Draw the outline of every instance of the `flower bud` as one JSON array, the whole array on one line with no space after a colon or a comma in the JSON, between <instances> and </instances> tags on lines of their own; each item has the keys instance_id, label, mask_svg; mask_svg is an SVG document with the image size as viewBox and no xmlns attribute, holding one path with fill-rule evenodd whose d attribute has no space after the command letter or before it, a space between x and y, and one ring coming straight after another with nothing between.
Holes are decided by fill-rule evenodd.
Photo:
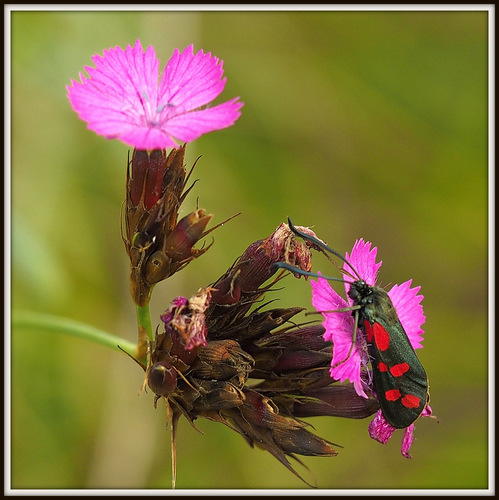
<instances>
[{"instance_id":1,"label":"flower bud","mask_svg":"<svg viewBox=\"0 0 499 500\"><path fill-rule=\"evenodd\" d=\"M310 243L300 241L286 223L281 223L267 239L256 241L250 245L232 267L213 285L215 289L212 299L214 304L229 305L244 302L250 297L256 300L258 292L262 293L261 285L274 275L277 269L274 264L278 262L283 262L299 268L307 272L311 270L311 258ZM307 234L316 235L309 229L298 225L299 229Z\"/></svg>"},{"instance_id":2,"label":"flower bud","mask_svg":"<svg viewBox=\"0 0 499 500\"><path fill-rule=\"evenodd\" d=\"M167 278L184 267L190 262L204 253L208 248L196 249L192 247L207 233L206 227L213 216L200 209L177 221L179 208L190 189L184 190L187 180L184 164L185 146L170 152L168 156L164 150L143 151L135 150L128 168L127 179L127 196L124 211L122 235L131 265L130 281L132 298L138 306L144 306L149 302L152 286Z\"/></svg>"},{"instance_id":3,"label":"flower bud","mask_svg":"<svg viewBox=\"0 0 499 500\"><path fill-rule=\"evenodd\" d=\"M146 210L150 211L163 194L163 181L166 180L170 188L179 189L177 193L179 198L183 188L183 176L185 176L185 170L183 166L183 157L185 152L184 148L177 150L173 150L171 154L166 158L166 150L157 150L147 151L135 149L132 154L131 169L131 174L129 180L129 193L132 206L137 206L142 202ZM176 173L176 178L173 187L170 179L165 179L165 175L168 170Z\"/></svg>"},{"instance_id":4,"label":"flower bud","mask_svg":"<svg viewBox=\"0 0 499 500\"><path fill-rule=\"evenodd\" d=\"M158 362L151 366L148 374L147 383L151 390L158 396L162 396L166 397L173 392L174 392L177 386L177 373L174 368L167 363L163 362Z\"/></svg>"},{"instance_id":5,"label":"flower bud","mask_svg":"<svg viewBox=\"0 0 499 500\"><path fill-rule=\"evenodd\" d=\"M312 265L312 258L310 248L310 243L299 240L287 224L281 223L279 227L275 230L273 234L262 243L262 247L270 258L275 262L283 262L307 272L311 271ZM305 227L297 226L297 229L316 238L318 238L313 231ZM302 275L295 274L298 278Z\"/></svg>"},{"instance_id":6,"label":"flower bud","mask_svg":"<svg viewBox=\"0 0 499 500\"><path fill-rule=\"evenodd\" d=\"M207 225L213 216L212 214L207 214L203 209L199 209L180 220L172 231L165 240L164 249L164 253L174 262L181 266L185 265L186 261L192 260L208 249L196 250L192 248L203 236Z\"/></svg>"},{"instance_id":7,"label":"flower bud","mask_svg":"<svg viewBox=\"0 0 499 500\"><path fill-rule=\"evenodd\" d=\"M193 410L202 414L212 411L220 412L220 411L237 407L243 404L245 397L244 392L229 382L214 380L197 380L195 383L199 396L193 401Z\"/></svg>"},{"instance_id":8,"label":"flower bud","mask_svg":"<svg viewBox=\"0 0 499 500\"><path fill-rule=\"evenodd\" d=\"M150 151L134 150L127 172L127 191L125 219L127 223L127 227L133 234L127 234L131 242L133 236L152 224L149 216L153 214L155 218L159 216L171 231L177 218L178 210L186 194L182 195L186 181L186 170L184 166L185 146L177 149L173 149L167 157L165 150L156 150Z\"/></svg>"},{"instance_id":9,"label":"flower bud","mask_svg":"<svg viewBox=\"0 0 499 500\"><path fill-rule=\"evenodd\" d=\"M273 262L265 253L261 247L262 239L251 244L237 261L214 285L215 289L212 296L213 302L220 305L228 305L235 304L240 301L243 293L250 293L255 291L276 272L271 267Z\"/></svg>"},{"instance_id":10,"label":"flower bud","mask_svg":"<svg viewBox=\"0 0 499 500\"><path fill-rule=\"evenodd\" d=\"M326 416L331 416L358 419L366 418L374 413L380 406L374 398L368 399L358 396L355 390L352 386L337 385L331 385L326 387L303 391L304 398L298 403L294 403L293 410L293 414L297 417Z\"/></svg>"},{"instance_id":11,"label":"flower bud","mask_svg":"<svg viewBox=\"0 0 499 500\"><path fill-rule=\"evenodd\" d=\"M338 453L323 439L310 433L306 428L306 424L292 418L287 418L279 414L279 410L270 399L250 390L245 390L246 402L240 409L242 415L251 427L254 434L259 435L261 446L269 450L280 450L279 456L273 454L287 467L300 477L289 465L283 454L291 455L295 453L307 456L334 456ZM269 436L271 436L270 442L266 443ZM260 438L265 435L267 439ZM263 426L265 431L260 430Z\"/></svg>"},{"instance_id":12,"label":"flower bud","mask_svg":"<svg viewBox=\"0 0 499 500\"><path fill-rule=\"evenodd\" d=\"M209 342L206 346L199 349L198 358L196 362L193 366L193 375L198 378L210 380L214 379L219 380L229 380L239 386L243 385L252 369L254 362L251 356L241 349L240 345L234 340L227 339L227 340Z\"/></svg>"}]
</instances>

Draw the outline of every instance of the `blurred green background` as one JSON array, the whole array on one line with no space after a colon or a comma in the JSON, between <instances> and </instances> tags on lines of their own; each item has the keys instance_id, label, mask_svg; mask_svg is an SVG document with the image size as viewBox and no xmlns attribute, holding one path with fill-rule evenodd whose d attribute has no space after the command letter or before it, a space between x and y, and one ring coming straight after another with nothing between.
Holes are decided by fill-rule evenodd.
<instances>
[{"instance_id":1,"label":"blurred green background","mask_svg":"<svg viewBox=\"0 0 499 500\"><path fill-rule=\"evenodd\" d=\"M12 309L37 311L76 319L134 341L136 336L135 310L128 291L128 262L120 236L119 217L124 191L128 147L88 131L69 106L65 86L105 48L133 44L138 37L144 47L153 45L163 68L174 49L192 44L223 59L228 84L218 103L238 95L245 103L242 116L233 128L204 136L187 147L188 166L201 154L194 175L200 180L183 206L182 216L199 206L215 214L215 224L239 211L243 214L214 233L215 244L204 257L156 288L151 305L154 325L174 295L191 295L220 276L252 241L268 236L288 215L299 225L313 226L318 235L340 252L349 251L357 236L373 241L384 264L379 277L383 284L413 279L425 295L425 348L418 353L429 374L433 409L441 423L427 419L417 422L412 461L400 456L401 431L385 447L369 439L366 420L309 419L321 436L345 446L335 458L303 458L322 488L487 488L488 480L488 323L487 12L11 12L12 166ZM164 404L154 411L151 393L138 395L144 373L124 354L85 341L44 331L14 329L11 341L11 476L13 488L170 488L171 455ZM198 420L199 434L183 419L178 436L178 488L307 488L265 451L250 448L239 435L219 424ZM311 307L309 283L288 277L278 305ZM314 269L331 272L331 265L318 255Z\"/></svg>"}]
</instances>

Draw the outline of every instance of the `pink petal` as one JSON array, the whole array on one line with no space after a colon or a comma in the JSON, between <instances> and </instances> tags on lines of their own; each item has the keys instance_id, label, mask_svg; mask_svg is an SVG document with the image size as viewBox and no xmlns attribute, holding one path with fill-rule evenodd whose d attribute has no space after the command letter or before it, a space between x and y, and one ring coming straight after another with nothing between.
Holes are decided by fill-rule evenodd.
<instances>
[{"instance_id":1,"label":"pink petal","mask_svg":"<svg viewBox=\"0 0 499 500\"><path fill-rule=\"evenodd\" d=\"M413 434L414 434L415 425L414 423L407 427L404 431L404 433L402 441L401 452L404 457L411 459L412 457L409 451L412 445L414 438ZM432 415L432 410L430 405L426 405L421 414L421 417L429 417L437 420L438 423L438 419Z\"/></svg>"},{"instance_id":2,"label":"pink petal","mask_svg":"<svg viewBox=\"0 0 499 500\"><path fill-rule=\"evenodd\" d=\"M138 143L141 147L137 149L145 150L164 149L177 147L178 145L174 139L165 130L146 127L130 127L127 129L124 128L119 138L123 142L128 145L136 148Z\"/></svg>"},{"instance_id":3,"label":"pink petal","mask_svg":"<svg viewBox=\"0 0 499 500\"><path fill-rule=\"evenodd\" d=\"M366 242L361 238L355 242L354 246L350 255L347 252L345 256L355 270L355 272L346 262L343 267L345 270L353 276L353 281L360 279L364 280L368 285L373 286L375 285L378 271L382 264L382 261L376 264L377 247L375 247L371 250L372 243ZM345 286L347 294L350 288L350 285L346 283Z\"/></svg>"},{"instance_id":4,"label":"pink petal","mask_svg":"<svg viewBox=\"0 0 499 500\"><path fill-rule=\"evenodd\" d=\"M403 456L409 459L413 458L412 457L409 451L412 445L414 439L413 435L414 431L414 424L411 424L411 425L404 429L404 432L402 440L401 452Z\"/></svg>"},{"instance_id":5,"label":"pink petal","mask_svg":"<svg viewBox=\"0 0 499 500\"><path fill-rule=\"evenodd\" d=\"M394 432L395 432L396 428L389 424L385 418L381 410L378 410L375 416L368 426L368 431L371 438L381 443L382 444L386 444Z\"/></svg>"},{"instance_id":6,"label":"pink petal","mask_svg":"<svg viewBox=\"0 0 499 500\"><path fill-rule=\"evenodd\" d=\"M131 126L145 126L149 117L153 115L153 107L156 99L159 62L156 58L153 47L148 48L145 55L138 40L134 48L128 46L125 52L119 47L104 52L104 56L93 56L96 68L86 67L89 79L80 74L81 83L72 80L72 86L68 86L68 98L79 117L88 123L88 128L108 138L117 138Z\"/></svg>"},{"instance_id":7,"label":"pink petal","mask_svg":"<svg viewBox=\"0 0 499 500\"><path fill-rule=\"evenodd\" d=\"M161 81L159 91L160 103L169 103L175 106L179 106L187 111L196 109L212 101L222 92L227 79L222 79L223 71L223 63L209 53L204 54L202 50L193 56L193 46L189 45L181 55L177 48L166 66Z\"/></svg>"},{"instance_id":8,"label":"pink petal","mask_svg":"<svg viewBox=\"0 0 499 500\"><path fill-rule=\"evenodd\" d=\"M421 287L417 287L411 288L412 280L409 280L400 285L394 285L388 294L393 303L399 317L401 323L414 349L423 348L422 344L424 331L421 327L424 323L426 318L423 312L423 308L420 302L424 299L423 295L417 295Z\"/></svg>"},{"instance_id":9,"label":"pink petal","mask_svg":"<svg viewBox=\"0 0 499 500\"><path fill-rule=\"evenodd\" d=\"M361 333L357 334L357 343L350 354L353 338L354 320L349 312L324 312L349 307L348 303L334 291L327 280L319 277L318 281L311 280L312 292L312 302L317 311L322 312L325 319L323 323L325 329L324 340L333 342L333 354L330 371L331 377L342 382L346 380L352 382L358 395L368 398L363 389L363 383L361 379L361 351L359 347L363 340Z\"/></svg>"},{"instance_id":10,"label":"pink petal","mask_svg":"<svg viewBox=\"0 0 499 500\"><path fill-rule=\"evenodd\" d=\"M172 118L167 121L164 125L170 134L183 142L188 142L193 140L206 133L228 127L234 124L241 114L240 109L244 104L237 101L238 97L222 104L202 110L189 112Z\"/></svg>"}]
</instances>

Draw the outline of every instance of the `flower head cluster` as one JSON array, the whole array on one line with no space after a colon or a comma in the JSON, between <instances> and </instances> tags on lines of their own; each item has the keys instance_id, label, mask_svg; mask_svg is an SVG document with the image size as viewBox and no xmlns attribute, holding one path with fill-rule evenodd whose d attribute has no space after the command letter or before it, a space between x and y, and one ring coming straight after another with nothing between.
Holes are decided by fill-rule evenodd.
<instances>
[{"instance_id":1,"label":"flower head cluster","mask_svg":"<svg viewBox=\"0 0 499 500\"><path fill-rule=\"evenodd\" d=\"M95 67L85 67L88 77L80 73L80 81L73 80L67 87L70 103L80 118L88 123L88 128L109 139L117 138L126 144L142 150L162 149L177 147L177 141L190 142L204 134L231 126L239 117L242 103L236 98L209 108L204 107L218 97L225 87L226 80L223 76L223 62L203 51L194 54L192 44L181 53L176 48L159 79L159 61L152 46L144 51L138 39L133 47L129 45L125 50L118 47L105 50L103 56L97 55L92 56Z\"/></svg>"},{"instance_id":2,"label":"flower head cluster","mask_svg":"<svg viewBox=\"0 0 499 500\"><path fill-rule=\"evenodd\" d=\"M373 393L372 378L366 346L366 340L360 329L357 333L355 345L352 346L355 320L349 310L354 304L353 300L349 297L350 283L345 283L347 300L343 299L330 285L326 279L319 277L317 281L312 281L312 301L315 308L322 313L325 319L323 323L325 330L324 338L332 342L334 346L330 372L331 377L342 382L348 380L353 384L358 395L367 398L367 393ZM402 284L393 286L388 294L411 344L414 349L422 348L423 332L421 327L425 320L421 303L423 296L418 294L420 287L411 288L412 279ZM355 244L350 255L346 254L346 259L351 265L344 263L344 272L349 276L360 275L367 285L375 286L378 270L383 262L376 263L377 247L371 248L371 243L360 239ZM371 437L385 444L396 429L386 421L380 409L369 427ZM405 429L402 449L403 456L409 456L409 450L412 440L413 424ZM423 413L423 417L431 415L431 409L428 405Z\"/></svg>"},{"instance_id":3,"label":"flower head cluster","mask_svg":"<svg viewBox=\"0 0 499 500\"><path fill-rule=\"evenodd\" d=\"M300 307L267 309L262 305L255 307L282 276L275 264L279 262L292 263L307 272L311 265L311 252L308 245L298 240L287 224L281 224L269 237L252 243L226 272L214 283L202 289L191 298L176 297L162 316L164 331L157 333L148 350L148 365L141 365L146 373L145 385L153 391L157 399L165 399L174 430L181 415L192 421L202 417L222 423L239 433L252 446L256 445L270 453L292 472L301 478L287 458L297 455L316 456L333 456L337 454L331 443L314 434L300 418L314 416L334 416L359 419L372 415L379 407L376 399L359 397L351 386L341 386L328 376L332 344L323 338L324 330L320 324L299 324L289 321L304 309Z\"/></svg>"}]
</instances>

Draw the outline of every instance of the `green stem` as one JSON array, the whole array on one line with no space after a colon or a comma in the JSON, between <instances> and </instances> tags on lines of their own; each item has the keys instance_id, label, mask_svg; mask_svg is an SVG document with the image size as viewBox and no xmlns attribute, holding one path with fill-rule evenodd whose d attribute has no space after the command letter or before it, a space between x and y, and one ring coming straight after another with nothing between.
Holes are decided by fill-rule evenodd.
<instances>
[{"instance_id":1,"label":"green stem","mask_svg":"<svg viewBox=\"0 0 499 500\"><path fill-rule=\"evenodd\" d=\"M139 344L140 342L140 336L141 330L146 332L148 337L149 341L153 341L152 325L150 315L149 302L144 306L139 306L138 304L136 308L137 312L137 320L139 328Z\"/></svg>"},{"instance_id":2,"label":"green stem","mask_svg":"<svg viewBox=\"0 0 499 500\"><path fill-rule=\"evenodd\" d=\"M22 311L15 311L12 315L12 325L20 328L24 328L40 330L46 330L82 338L115 349L119 347L129 354L134 355L136 351L136 345L133 343L122 338L86 324L70 319L36 312Z\"/></svg>"}]
</instances>

